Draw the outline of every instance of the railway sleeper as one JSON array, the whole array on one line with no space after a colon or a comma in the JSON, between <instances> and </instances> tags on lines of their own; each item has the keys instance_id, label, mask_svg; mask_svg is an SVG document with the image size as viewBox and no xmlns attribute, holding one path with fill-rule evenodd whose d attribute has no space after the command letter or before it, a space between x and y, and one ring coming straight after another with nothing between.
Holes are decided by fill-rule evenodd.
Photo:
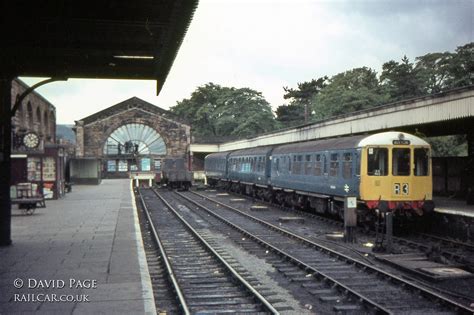
<instances>
[{"instance_id":1,"label":"railway sleeper","mask_svg":"<svg viewBox=\"0 0 474 315\"><path fill-rule=\"evenodd\" d=\"M224 300L218 299L220 300L212 301L200 301L188 300L188 306L192 308L193 307L203 306L208 308L213 306L217 309L221 309L225 304L225 306L232 305L239 305L243 307L249 308L253 307L258 308L256 307L260 308L260 304L253 303L252 298L248 297L244 298L239 298Z\"/></svg>"},{"instance_id":2,"label":"railway sleeper","mask_svg":"<svg viewBox=\"0 0 474 315\"><path fill-rule=\"evenodd\" d=\"M182 291L186 294L202 294L204 291L208 294L214 294L229 293L238 291L238 289L234 286L227 286L227 287L216 285L214 284L211 288L211 286L204 287L200 286L188 288L183 288Z\"/></svg>"},{"instance_id":3,"label":"railway sleeper","mask_svg":"<svg viewBox=\"0 0 474 315\"><path fill-rule=\"evenodd\" d=\"M219 294L213 293L211 294L206 292L201 292L201 294L188 294L185 296L189 299L200 299L213 300L220 299L241 298L247 298L247 295L248 296L246 292L238 291L234 291L236 292L230 292Z\"/></svg>"},{"instance_id":4,"label":"railway sleeper","mask_svg":"<svg viewBox=\"0 0 474 315\"><path fill-rule=\"evenodd\" d=\"M206 314L206 315L219 313L217 314L266 314L268 313L261 312L257 306L253 306L255 307L240 308L236 309L230 309L222 310L218 309L217 308L218 312L216 312L216 309L209 308L205 309L202 309L195 312L196 315L201 315Z\"/></svg>"}]
</instances>

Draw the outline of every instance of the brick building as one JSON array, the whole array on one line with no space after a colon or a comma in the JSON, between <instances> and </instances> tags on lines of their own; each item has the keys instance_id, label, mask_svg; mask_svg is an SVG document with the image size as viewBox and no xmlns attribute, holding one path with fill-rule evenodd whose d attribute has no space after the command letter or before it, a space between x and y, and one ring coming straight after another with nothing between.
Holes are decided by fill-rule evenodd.
<instances>
[{"instance_id":1,"label":"brick building","mask_svg":"<svg viewBox=\"0 0 474 315\"><path fill-rule=\"evenodd\" d=\"M85 183L100 182L100 178L122 178L140 174L155 175L160 172L161 160L167 156L178 156L188 158L189 145L191 140L190 126L177 121L171 113L136 97L134 97L78 121L74 128L76 135L76 166L71 168L72 175L76 183Z\"/></svg>"}]
</instances>

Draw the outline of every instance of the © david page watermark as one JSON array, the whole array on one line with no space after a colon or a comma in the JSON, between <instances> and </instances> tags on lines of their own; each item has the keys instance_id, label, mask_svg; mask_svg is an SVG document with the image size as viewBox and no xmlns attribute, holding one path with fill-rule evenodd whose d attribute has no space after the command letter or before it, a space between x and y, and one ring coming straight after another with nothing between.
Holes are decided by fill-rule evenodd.
<instances>
[{"instance_id":1,"label":"\u00a9 david page watermark","mask_svg":"<svg viewBox=\"0 0 474 315\"><path fill-rule=\"evenodd\" d=\"M24 279L20 278L16 278L13 282L13 286L20 291L13 294L12 302L32 302L36 303L53 302L90 302L90 296L83 290L92 290L97 289L98 284L96 279L79 279L71 278L66 280L58 279L42 279L28 278ZM74 294L74 290L77 290L77 294ZM63 295L61 289L65 291ZM47 291L53 291L50 293Z\"/></svg>"}]
</instances>

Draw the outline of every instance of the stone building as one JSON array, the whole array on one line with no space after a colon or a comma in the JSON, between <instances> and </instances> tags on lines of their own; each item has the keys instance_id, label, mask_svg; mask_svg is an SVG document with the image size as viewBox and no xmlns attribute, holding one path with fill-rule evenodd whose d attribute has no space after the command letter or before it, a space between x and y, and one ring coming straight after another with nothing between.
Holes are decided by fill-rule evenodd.
<instances>
[{"instance_id":1,"label":"stone building","mask_svg":"<svg viewBox=\"0 0 474 315\"><path fill-rule=\"evenodd\" d=\"M12 128L11 169L10 196L13 200L21 195L17 187L24 187L27 183L31 188L29 194L40 195L48 199L62 197L65 192L65 167L67 156L64 146L56 144L56 107L38 93L33 91L26 96L19 105L11 120ZM18 98L30 87L18 79L14 79L12 83L11 96L12 101L11 108L13 109Z\"/></svg>"},{"instance_id":2,"label":"stone building","mask_svg":"<svg viewBox=\"0 0 474 315\"><path fill-rule=\"evenodd\" d=\"M189 147L191 139L190 126L177 121L170 112L160 108L136 97L134 97L77 121L74 128L76 135L76 157L81 165L71 169L72 175L76 178L75 182L95 182L94 175L103 178L119 178L139 176L148 178L156 176L160 171L162 158L169 156L189 158ZM97 168L97 174L93 174Z\"/></svg>"},{"instance_id":3,"label":"stone building","mask_svg":"<svg viewBox=\"0 0 474 315\"><path fill-rule=\"evenodd\" d=\"M17 144L21 141L21 137L28 132L33 132L37 134L40 141L40 145L47 144L55 144L56 120L56 108L39 94L35 92L28 94L25 98L12 119L12 132ZM12 108L15 101L29 86L19 79L15 79L12 83ZM17 145L18 149L22 149Z\"/></svg>"}]
</instances>

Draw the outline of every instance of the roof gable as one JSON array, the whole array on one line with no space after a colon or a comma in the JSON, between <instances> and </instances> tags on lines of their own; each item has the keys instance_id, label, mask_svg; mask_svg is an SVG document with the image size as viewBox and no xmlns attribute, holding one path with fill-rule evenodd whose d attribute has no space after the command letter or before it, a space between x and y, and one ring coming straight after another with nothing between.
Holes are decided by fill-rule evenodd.
<instances>
[{"instance_id":1,"label":"roof gable","mask_svg":"<svg viewBox=\"0 0 474 315\"><path fill-rule=\"evenodd\" d=\"M179 122L179 118L169 111L147 102L137 97L133 97L91 115L81 119L84 123L86 125L93 123L99 120L105 119L109 117L134 108L144 110L169 119L175 120Z\"/></svg>"}]
</instances>

